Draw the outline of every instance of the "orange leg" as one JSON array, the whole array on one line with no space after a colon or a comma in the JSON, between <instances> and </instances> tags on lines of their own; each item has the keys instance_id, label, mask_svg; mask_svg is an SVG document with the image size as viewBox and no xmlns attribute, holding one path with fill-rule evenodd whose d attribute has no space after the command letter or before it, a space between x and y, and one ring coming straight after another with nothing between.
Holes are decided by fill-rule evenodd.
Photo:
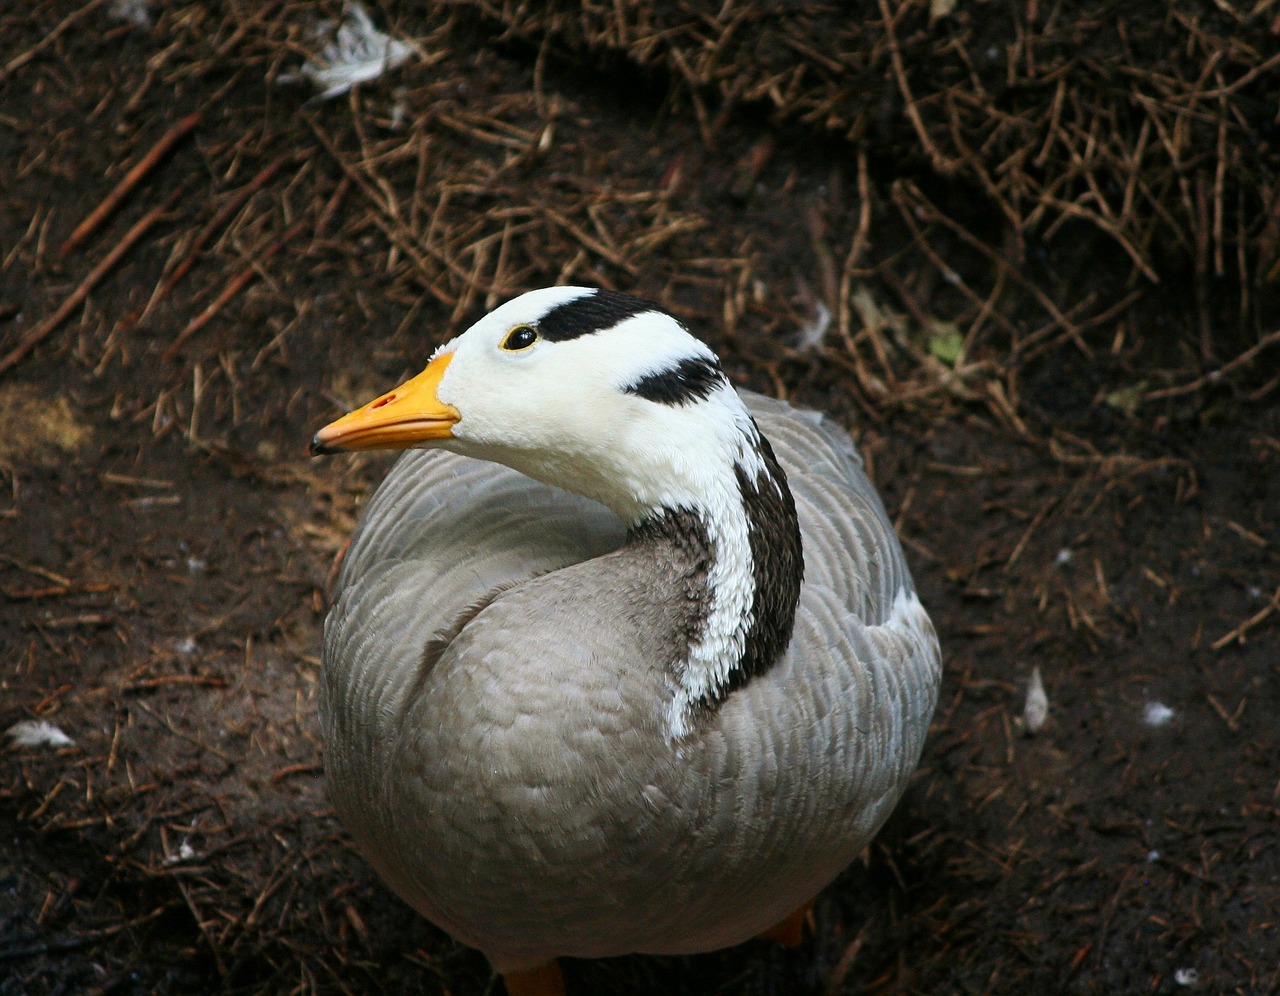
<instances>
[{"instance_id":1,"label":"orange leg","mask_svg":"<svg viewBox=\"0 0 1280 996\"><path fill-rule=\"evenodd\" d=\"M509 996L565 996L563 977L558 963L553 960L543 965L530 969L505 974L503 977Z\"/></svg>"},{"instance_id":2,"label":"orange leg","mask_svg":"<svg viewBox=\"0 0 1280 996\"><path fill-rule=\"evenodd\" d=\"M814 903L812 899L772 927L756 935L756 939L776 941L787 947L798 947L802 942L806 926L813 928L812 910Z\"/></svg>"}]
</instances>

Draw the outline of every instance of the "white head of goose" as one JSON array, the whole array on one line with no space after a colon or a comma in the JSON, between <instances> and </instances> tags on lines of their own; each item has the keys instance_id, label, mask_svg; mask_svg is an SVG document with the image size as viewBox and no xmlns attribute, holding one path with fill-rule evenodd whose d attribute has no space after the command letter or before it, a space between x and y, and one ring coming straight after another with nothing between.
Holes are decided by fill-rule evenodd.
<instances>
[{"instance_id":1,"label":"white head of goose","mask_svg":"<svg viewBox=\"0 0 1280 996\"><path fill-rule=\"evenodd\" d=\"M891 527L847 434L819 416L730 386L713 352L655 305L614 292L558 286L510 300L438 350L422 374L316 433L313 453L376 448L424 449L398 461L368 506L346 557L325 631L323 678L327 778L335 807L363 853L391 887L432 922L488 955L513 992L561 992L555 957L707 951L760 935L792 936L813 898L863 847L892 810L918 760L937 692L941 655Z\"/></svg>"}]
</instances>

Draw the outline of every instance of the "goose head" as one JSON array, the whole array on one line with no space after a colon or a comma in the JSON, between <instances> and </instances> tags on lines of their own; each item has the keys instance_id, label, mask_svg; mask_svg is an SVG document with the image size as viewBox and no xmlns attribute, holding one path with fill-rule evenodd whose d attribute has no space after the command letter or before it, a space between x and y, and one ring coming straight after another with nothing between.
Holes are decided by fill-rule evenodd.
<instances>
[{"instance_id":1,"label":"goose head","mask_svg":"<svg viewBox=\"0 0 1280 996\"><path fill-rule=\"evenodd\" d=\"M671 316L650 303L622 294L578 287L556 287L529 292L501 306L437 350L421 374L320 430L312 441L312 454L361 449L438 447L504 464L539 480L602 501L632 527L656 510L700 505L715 488L715 479L740 466L754 477L763 471L758 431L711 350Z\"/></svg>"},{"instance_id":2,"label":"goose head","mask_svg":"<svg viewBox=\"0 0 1280 996\"><path fill-rule=\"evenodd\" d=\"M790 641L803 571L800 533L794 503L781 466L710 349L656 305L622 294L578 286L531 291L501 306L437 350L424 370L409 381L321 429L312 440L312 454L364 449L436 447L504 464L543 482L593 498L611 508L627 524L632 542L668 548L672 562L689 564L688 577L668 579L690 604L688 650L670 663L677 680L667 712L667 736L676 740L692 730L696 716L775 663Z\"/></svg>"}]
</instances>

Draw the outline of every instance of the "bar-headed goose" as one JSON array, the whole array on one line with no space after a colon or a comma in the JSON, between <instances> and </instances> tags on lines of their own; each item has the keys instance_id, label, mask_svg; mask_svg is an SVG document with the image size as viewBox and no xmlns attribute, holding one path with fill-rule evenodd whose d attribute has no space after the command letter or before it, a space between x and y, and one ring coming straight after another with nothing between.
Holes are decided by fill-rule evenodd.
<instances>
[{"instance_id":1,"label":"bar-headed goose","mask_svg":"<svg viewBox=\"0 0 1280 996\"><path fill-rule=\"evenodd\" d=\"M439 348L422 374L316 433L312 452L383 448L416 449L397 461L367 508L346 557L324 631L323 702L327 781L336 810L367 859L394 890L433 923L485 953L513 992L560 992L557 956L700 952L768 933L792 935L814 895L857 855L889 814L917 764L941 677L939 647L886 514L846 433L818 415L732 387L711 350L653 304L604 290L558 287L524 293Z\"/></svg>"}]
</instances>

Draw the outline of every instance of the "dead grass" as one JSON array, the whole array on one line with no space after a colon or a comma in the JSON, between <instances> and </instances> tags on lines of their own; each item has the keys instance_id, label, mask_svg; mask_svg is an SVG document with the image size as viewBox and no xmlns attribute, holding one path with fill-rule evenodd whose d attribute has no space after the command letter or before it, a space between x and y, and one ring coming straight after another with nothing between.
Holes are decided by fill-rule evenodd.
<instances>
[{"instance_id":1,"label":"dead grass","mask_svg":"<svg viewBox=\"0 0 1280 996\"><path fill-rule=\"evenodd\" d=\"M1272 5L1117 12L1099 4L996 11L962 2L932 19L922 4L681 3L388 5L373 16L419 52L393 75L323 105L281 79L314 53L317 20L342 16L340 2L156 4L149 30L110 20L105 3L67 0L0 15L0 134L13 164L0 178L0 398L0 446L48 429L53 448L4 450L0 465L1 728L22 717L60 723L77 742L56 752L5 749L0 821L15 858L0 863L1 991L314 992L485 991L488 971L393 902L346 844L323 799L315 722L318 631L333 570L380 463L303 464L302 449L314 426L419 366L435 344L494 303L534 285L584 281L657 298L716 345L735 381L830 410L851 425L888 499L948 651L947 684L918 786L886 836L819 908L821 930L796 962L751 950L691 961L570 966L580 991L645 992L1171 991L1173 971L1196 963L1213 991L1264 992L1275 986L1274 823L1277 428L1279 227ZM1017 727L1030 668L1043 672L1050 719L1034 741ZM1144 703L1159 695L1177 709L1166 737L1138 726Z\"/></svg>"},{"instance_id":2,"label":"dead grass","mask_svg":"<svg viewBox=\"0 0 1280 996\"><path fill-rule=\"evenodd\" d=\"M635 2L590 6L454 0L502 23L513 37L587 58L611 55L660 73L682 87L708 146L715 146L735 109L763 105L776 119L842 138L899 172L915 173L925 163L937 179L963 186L973 203L929 220L995 234L989 254L1016 272L1038 248L1060 237L1087 238L1084 226L1121 253L1128 273L1093 292L1102 310L1119 304L1133 288L1191 279L1200 358L1208 364L1242 339L1222 328L1224 318L1249 334L1266 325L1280 271L1280 154L1273 146L1268 108L1280 70L1274 44L1275 14L1270 4L1207 10L1195 4L1114 11L1104 5L1026 5L1012 19L971 3L868 2L854 5L805 4L783 9L757 2L657 5ZM1055 313L1060 330L1077 336L1079 328Z\"/></svg>"}]
</instances>

